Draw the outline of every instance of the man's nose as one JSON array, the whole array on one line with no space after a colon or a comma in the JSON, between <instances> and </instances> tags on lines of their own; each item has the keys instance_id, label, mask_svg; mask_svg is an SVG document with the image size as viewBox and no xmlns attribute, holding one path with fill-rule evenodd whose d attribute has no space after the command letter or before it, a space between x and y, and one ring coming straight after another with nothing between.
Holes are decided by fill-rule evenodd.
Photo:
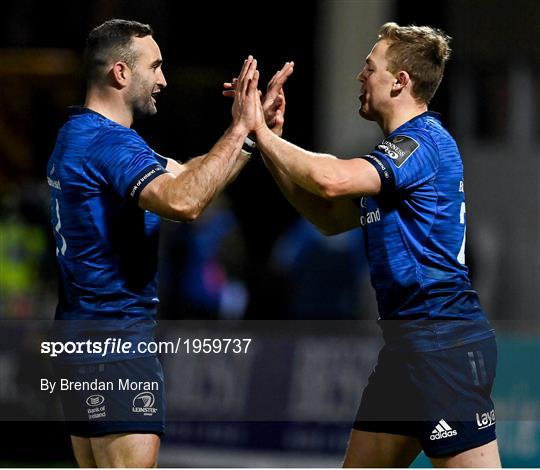
<instances>
[{"instance_id":1,"label":"man's nose","mask_svg":"<svg viewBox=\"0 0 540 470\"><path fill-rule=\"evenodd\" d=\"M164 88L167 86L167 82L163 73L164 72L161 72L158 78L157 84L162 88Z\"/></svg>"}]
</instances>

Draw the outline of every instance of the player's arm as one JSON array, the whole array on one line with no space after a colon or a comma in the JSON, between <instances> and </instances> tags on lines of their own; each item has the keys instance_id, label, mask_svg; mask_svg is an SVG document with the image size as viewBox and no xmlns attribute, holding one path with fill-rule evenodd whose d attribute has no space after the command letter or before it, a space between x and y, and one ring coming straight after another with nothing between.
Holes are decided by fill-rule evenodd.
<instances>
[{"instance_id":1,"label":"player's arm","mask_svg":"<svg viewBox=\"0 0 540 470\"><path fill-rule=\"evenodd\" d=\"M176 176L180 174L186 170L186 165L176 160L170 158L166 158L166 165L165 169L170 173ZM194 160L202 158L202 156L200 157L196 157L191 160Z\"/></svg>"},{"instance_id":2,"label":"player's arm","mask_svg":"<svg viewBox=\"0 0 540 470\"><path fill-rule=\"evenodd\" d=\"M153 179L141 192L139 199L139 206L171 220L190 221L196 220L213 198L225 185L235 177L239 170L248 160L249 156L241 150L249 129L253 128L253 104L254 96L258 98L257 92L258 74L256 67L256 61L250 56L245 62L238 79L238 87L243 92L236 95L232 108L233 122L231 126L206 155L198 157L185 165L182 172L176 167L177 174L171 173L165 173Z\"/></svg>"},{"instance_id":3,"label":"player's arm","mask_svg":"<svg viewBox=\"0 0 540 470\"><path fill-rule=\"evenodd\" d=\"M347 231L357 227L361 224L357 208L351 199L347 199L329 200L316 195L306 190L298 185L282 171L278 169L270 159L263 154L263 159L268 169L272 175L278 186L286 198L295 209L315 226L322 233L327 236L333 235Z\"/></svg>"},{"instance_id":4,"label":"player's arm","mask_svg":"<svg viewBox=\"0 0 540 470\"><path fill-rule=\"evenodd\" d=\"M359 224L358 210L350 199L345 199L332 201L320 197L306 190L298 185L282 171L277 168L270 158L265 155L264 151L261 151L263 161L282 192L291 205L308 220L322 233L326 235L332 235L356 228ZM265 121L273 133L281 137L283 131L286 102L283 86L287 77L292 73L293 62L288 62L270 81L262 103L264 112Z\"/></svg>"},{"instance_id":5,"label":"player's arm","mask_svg":"<svg viewBox=\"0 0 540 470\"><path fill-rule=\"evenodd\" d=\"M267 126L263 125L256 130L257 143L262 152L271 160L274 165L295 183L311 193L325 199L333 200L340 198L353 198L361 196L372 196L378 194L381 189L381 180L378 172L372 164L361 158L355 158L348 160L339 159L329 154L319 154L305 150L279 137L269 130Z\"/></svg>"},{"instance_id":6,"label":"player's arm","mask_svg":"<svg viewBox=\"0 0 540 470\"><path fill-rule=\"evenodd\" d=\"M259 146L264 162L283 194L295 209L318 228L320 232L326 235L331 235L347 231L359 226L360 221L357 208L351 199L345 198L333 200L328 199L307 190L299 185L285 172L280 169L265 152L265 148ZM266 93L261 104L264 112L264 119L269 129L277 136L281 137L283 131L286 102L283 86L286 80L293 72L294 62L287 62L281 70L276 73L269 83Z\"/></svg>"},{"instance_id":7,"label":"player's arm","mask_svg":"<svg viewBox=\"0 0 540 470\"><path fill-rule=\"evenodd\" d=\"M247 134L246 130L231 127L206 155L194 159L183 165L177 163L174 167L173 172L164 173L153 180L142 190L139 199L139 206L171 220L188 221L196 220L218 192L222 190L236 175L241 167L249 160L249 156L240 151Z\"/></svg>"},{"instance_id":8,"label":"player's arm","mask_svg":"<svg viewBox=\"0 0 540 470\"><path fill-rule=\"evenodd\" d=\"M166 170L176 176L187 170L196 170L204 162L204 158L209 154L205 154L193 158L184 163L182 163L173 159L167 158ZM249 160L249 156L246 152L240 151L240 155L237 155L236 162L231 175L226 184L227 184L234 180L244 166Z\"/></svg>"}]
</instances>

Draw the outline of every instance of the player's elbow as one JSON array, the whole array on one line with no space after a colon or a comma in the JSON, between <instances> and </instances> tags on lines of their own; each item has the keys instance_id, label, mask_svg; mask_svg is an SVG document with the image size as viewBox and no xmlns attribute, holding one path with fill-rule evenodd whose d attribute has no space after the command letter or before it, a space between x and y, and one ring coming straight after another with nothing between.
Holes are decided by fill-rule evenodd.
<instances>
[{"instance_id":1,"label":"player's elbow","mask_svg":"<svg viewBox=\"0 0 540 470\"><path fill-rule=\"evenodd\" d=\"M326 185L320 189L321 193L321 196L328 200L334 200L340 197L341 196L341 192L340 192L338 187L331 185Z\"/></svg>"},{"instance_id":2,"label":"player's elbow","mask_svg":"<svg viewBox=\"0 0 540 470\"><path fill-rule=\"evenodd\" d=\"M333 177L324 174L315 179L318 195L328 200L333 200L338 198L343 195L342 182Z\"/></svg>"},{"instance_id":3,"label":"player's elbow","mask_svg":"<svg viewBox=\"0 0 540 470\"><path fill-rule=\"evenodd\" d=\"M172 213L172 219L181 222L185 222L190 223L195 221L199 218L203 211L203 208L198 204L192 201L178 201L172 205L171 209Z\"/></svg>"}]
</instances>

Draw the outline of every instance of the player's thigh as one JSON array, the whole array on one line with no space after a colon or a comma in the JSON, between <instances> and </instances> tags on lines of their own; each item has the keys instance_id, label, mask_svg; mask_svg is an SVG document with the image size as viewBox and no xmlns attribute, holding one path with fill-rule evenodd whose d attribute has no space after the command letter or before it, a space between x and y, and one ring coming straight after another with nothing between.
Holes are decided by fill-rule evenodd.
<instances>
[{"instance_id":1,"label":"player's thigh","mask_svg":"<svg viewBox=\"0 0 540 470\"><path fill-rule=\"evenodd\" d=\"M437 458L431 458L432 464L438 468L500 468L501 465L498 448L497 441L495 440L481 446L459 453L455 455Z\"/></svg>"},{"instance_id":2,"label":"player's thigh","mask_svg":"<svg viewBox=\"0 0 540 470\"><path fill-rule=\"evenodd\" d=\"M144 468L152 468L157 466L160 443L160 437L154 434L136 434L127 433L123 434L112 434L104 436L90 438L93 455L98 467L121 468L131 468L135 467Z\"/></svg>"},{"instance_id":3,"label":"player's thigh","mask_svg":"<svg viewBox=\"0 0 540 470\"><path fill-rule=\"evenodd\" d=\"M353 429L351 433L344 461L343 467L348 468L355 468L377 467L381 468L396 467L408 467L414 460L421 450L420 442L415 437L403 435L374 432L370 432Z\"/></svg>"},{"instance_id":4,"label":"player's thigh","mask_svg":"<svg viewBox=\"0 0 540 470\"><path fill-rule=\"evenodd\" d=\"M82 437L75 436L71 435L71 441L73 450L75 458L79 467L84 468L95 468L97 465L94 458L91 444L90 439Z\"/></svg>"}]
</instances>

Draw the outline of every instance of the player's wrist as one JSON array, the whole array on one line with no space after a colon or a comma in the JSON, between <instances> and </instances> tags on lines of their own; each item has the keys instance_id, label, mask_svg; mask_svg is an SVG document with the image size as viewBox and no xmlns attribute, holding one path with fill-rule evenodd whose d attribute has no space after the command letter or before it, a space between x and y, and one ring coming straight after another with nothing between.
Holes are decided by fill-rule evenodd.
<instances>
[{"instance_id":1,"label":"player's wrist","mask_svg":"<svg viewBox=\"0 0 540 470\"><path fill-rule=\"evenodd\" d=\"M251 135L248 135L245 139L242 147L242 151L243 151L250 154L257 149L257 145L255 140L253 139Z\"/></svg>"}]
</instances>

